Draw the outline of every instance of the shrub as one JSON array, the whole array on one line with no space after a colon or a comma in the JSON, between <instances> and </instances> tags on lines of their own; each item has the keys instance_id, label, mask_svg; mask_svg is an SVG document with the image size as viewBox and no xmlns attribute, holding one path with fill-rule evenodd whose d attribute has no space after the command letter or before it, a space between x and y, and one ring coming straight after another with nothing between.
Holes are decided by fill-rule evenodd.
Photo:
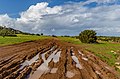
<instances>
[{"instance_id":1,"label":"shrub","mask_svg":"<svg viewBox=\"0 0 120 79\"><path fill-rule=\"evenodd\" d=\"M79 34L79 38L82 43L97 43L97 40L96 42L97 38L96 35L97 33L95 31L91 30L85 30L83 31Z\"/></svg>"},{"instance_id":2,"label":"shrub","mask_svg":"<svg viewBox=\"0 0 120 79\"><path fill-rule=\"evenodd\" d=\"M43 36L43 33L41 33L41 36Z\"/></svg>"},{"instance_id":3,"label":"shrub","mask_svg":"<svg viewBox=\"0 0 120 79\"><path fill-rule=\"evenodd\" d=\"M52 35L52 37L58 37L56 35Z\"/></svg>"}]
</instances>

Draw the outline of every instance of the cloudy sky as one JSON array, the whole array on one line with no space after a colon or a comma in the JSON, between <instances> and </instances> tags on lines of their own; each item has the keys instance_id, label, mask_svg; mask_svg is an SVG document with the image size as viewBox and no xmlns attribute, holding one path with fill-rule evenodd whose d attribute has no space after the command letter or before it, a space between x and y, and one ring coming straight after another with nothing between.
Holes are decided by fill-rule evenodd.
<instances>
[{"instance_id":1,"label":"cloudy sky","mask_svg":"<svg viewBox=\"0 0 120 79\"><path fill-rule=\"evenodd\" d=\"M3 26L11 27L25 32L36 33L42 33L52 35L52 34L57 35L77 35L82 31L86 29L90 29L95 30L98 34L99 35L120 36L120 0L1 0L0 3L0 25Z\"/></svg>"}]
</instances>

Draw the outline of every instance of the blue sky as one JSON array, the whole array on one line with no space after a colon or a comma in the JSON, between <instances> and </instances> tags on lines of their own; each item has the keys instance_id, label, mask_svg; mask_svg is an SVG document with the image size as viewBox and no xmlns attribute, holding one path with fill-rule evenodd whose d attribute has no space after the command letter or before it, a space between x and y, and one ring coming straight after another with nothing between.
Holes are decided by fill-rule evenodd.
<instances>
[{"instance_id":1,"label":"blue sky","mask_svg":"<svg viewBox=\"0 0 120 79\"><path fill-rule=\"evenodd\" d=\"M63 5L67 2L72 1L70 2L75 2L86 1L84 0L1 0L0 3L0 14L5 14L6 13L10 16L14 18L17 17L19 17L19 13L24 11L28 9L31 5L35 5L37 3L44 2L48 2L50 7L52 7L58 5Z\"/></svg>"},{"instance_id":2,"label":"blue sky","mask_svg":"<svg viewBox=\"0 0 120 79\"><path fill-rule=\"evenodd\" d=\"M1 0L0 3L0 25L3 26L11 27L22 31L33 33L41 33L48 34L53 35L51 34L58 35L77 35L82 31L86 29L90 29L95 30L98 34L99 35L119 36L120 36L120 0Z\"/></svg>"},{"instance_id":3,"label":"blue sky","mask_svg":"<svg viewBox=\"0 0 120 79\"><path fill-rule=\"evenodd\" d=\"M18 17L19 13L28 9L29 7L30 6L35 4L39 2L46 1L44 0L1 0L0 3L0 14L5 14L6 13L12 17Z\"/></svg>"}]
</instances>

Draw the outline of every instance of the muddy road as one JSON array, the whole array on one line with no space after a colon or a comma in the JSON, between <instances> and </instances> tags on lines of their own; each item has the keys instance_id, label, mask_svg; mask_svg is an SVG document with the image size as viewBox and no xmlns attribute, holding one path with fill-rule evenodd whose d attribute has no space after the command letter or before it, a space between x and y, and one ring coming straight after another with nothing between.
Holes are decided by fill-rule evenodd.
<instances>
[{"instance_id":1,"label":"muddy road","mask_svg":"<svg viewBox=\"0 0 120 79\"><path fill-rule=\"evenodd\" d=\"M90 52L84 50L75 45L68 43L62 42L58 40L52 39L48 39L44 40L41 40L28 42L12 45L0 47L0 79L120 79L120 74L117 73L114 68L111 67L102 61L100 59Z\"/></svg>"}]
</instances>

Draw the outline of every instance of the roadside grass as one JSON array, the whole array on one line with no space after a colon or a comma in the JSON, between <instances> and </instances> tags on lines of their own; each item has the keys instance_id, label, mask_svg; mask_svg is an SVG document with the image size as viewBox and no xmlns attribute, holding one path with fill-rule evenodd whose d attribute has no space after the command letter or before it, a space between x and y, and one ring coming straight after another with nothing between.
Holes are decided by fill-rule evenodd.
<instances>
[{"instance_id":1,"label":"roadside grass","mask_svg":"<svg viewBox=\"0 0 120 79\"><path fill-rule=\"evenodd\" d=\"M109 42L105 42L99 41L98 45L97 43L95 44L91 44L81 43L79 39L74 38L70 37L58 37L61 41L68 42L75 44L80 45L80 47L84 48L91 51L95 53L102 53L107 54L112 51L116 51L120 50L120 43L116 43L116 44Z\"/></svg>"},{"instance_id":2,"label":"roadside grass","mask_svg":"<svg viewBox=\"0 0 120 79\"><path fill-rule=\"evenodd\" d=\"M99 41L99 43L97 44L89 44L81 43L79 40L79 39L68 37L59 37L59 39L63 41L68 42L75 44L79 44L80 47L89 51L93 52L96 56L100 57L103 61L107 63L111 66L115 66L116 60L117 62L117 57L120 56L120 43L116 43L106 42ZM116 54L110 51L113 51L117 53L118 54Z\"/></svg>"},{"instance_id":3,"label":"roadside grass","mask_svg":"<svg viewBox=\"0 0 120 79\"><path fill-rule=\"evenodd\" d=\"M120 63L120 59L117 58L120 57L120 42L119 44L115 44L108 42L103 42L105 43L97 44L85 44L81 43L80 46L81 47L89 51L93 52L96 56L100 57L101 60L109 64L110 66L115 67L115 68L120 74L120 69L116 68L116 64L115 64L118 60ZM113 51L115 52L112 52Z\"/></svg>"},{"instance_id":4,"label":"roadside grass","mask_svg":"<svg viewBox=\"0 0 120 79\"><path fill-rule=\"evenodd\" d=\"M17 37L4 37L4 39L1 35L0 38L0 46L14 44L28 41L36 40L40 40L45 39L50 37L48 36L43 36L29 35L17 34Z\"/></svg>"}]
</instances>

